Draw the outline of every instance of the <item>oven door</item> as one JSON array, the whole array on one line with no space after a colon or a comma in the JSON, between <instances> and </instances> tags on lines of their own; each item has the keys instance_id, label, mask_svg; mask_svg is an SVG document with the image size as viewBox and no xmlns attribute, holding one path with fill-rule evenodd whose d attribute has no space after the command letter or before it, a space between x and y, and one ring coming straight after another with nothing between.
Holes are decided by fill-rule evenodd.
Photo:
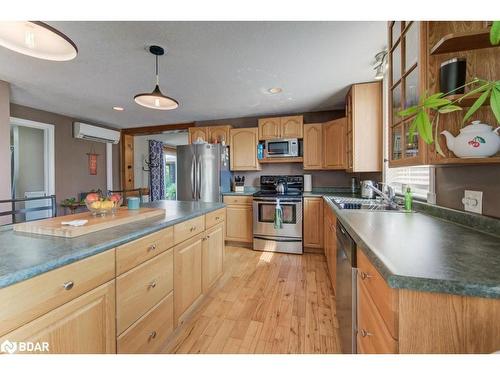
<instances>
[{"instance_id":1,"label":"oven door","mask_svg":"<svg viewBox=\"0 0 500 375\"><path fill-rule=\"evenodd\" d=\"M280 203L283 213L283 227L280 229L274 229L274 222L276 203L276 199L272 198L254 198L253 203L253 229L254 235L298 238L302 238L302 199L296 199L288 198L280 199Z\"/></svg>"}]
</instances>

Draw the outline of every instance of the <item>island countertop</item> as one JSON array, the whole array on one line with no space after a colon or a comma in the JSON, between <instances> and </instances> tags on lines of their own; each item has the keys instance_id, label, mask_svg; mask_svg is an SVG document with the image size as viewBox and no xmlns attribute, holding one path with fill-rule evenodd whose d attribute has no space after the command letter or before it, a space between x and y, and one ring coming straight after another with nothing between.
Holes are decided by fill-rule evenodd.
<instances>
[{"instance_id":1,"label":"island countertop","mask_svg":"<svg viewBox=\"0 0 500 375\"><path fill-rule=\"evenodd\" d=\"M492 298L500 298L500 238L474 230L464 226L417 212L407 214L402 212L381 212L362 210L343 210L331 201L330 197L324 196L325 202L333 208L338 219L384 278L390 287L462 295Z\"/></svg>"},{"instance_id":2,"label":"island countertop","mask_svg":"<svg viewBox=\"0 0 500 375\"><path fill-rule=\"evenodd\" d=\"M0 288L2 288L99 253L139 238L162 229L224 207L223 203L212 203L177 201L168 201L164 200L145 204L142 206L165 209L165 214L164 218L155 218L123 225L74 238L65 238L16 232L9 228L0 229Z\"/></svg>"}]
</instances>

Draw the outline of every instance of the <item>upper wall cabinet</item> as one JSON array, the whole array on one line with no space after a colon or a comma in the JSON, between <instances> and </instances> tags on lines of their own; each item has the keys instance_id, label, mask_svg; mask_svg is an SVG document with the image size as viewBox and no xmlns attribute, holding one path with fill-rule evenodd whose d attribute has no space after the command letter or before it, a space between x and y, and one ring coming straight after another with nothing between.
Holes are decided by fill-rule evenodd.
<instances>
[{"instance_id":1,"label":"upper wall cabinet","mask_svg":"<svg viewBox=\"0 0 500 375\"><path fill-rule=\"evenodd\" d=\"M189 129L189 143L193 143L197 141L203 141L208 142L208 132L206 127L192 127L190 128Z\"/></svg>"},{"instance_id":2,"label":"upper wall cabinet","mask_svg":"<svg viewBox=\"0 0 500 375\"><path fill-rule=\"evenodd\" d=\"M260 165L257 156L258 134L258 128L239 128L239 129L230 129L230 140L231 144L230 151L230 169L233 171L237 171L260 170Z\"/></svg>"},{"instance_id":3,"label":"upper wall cabinet","mask_svg":"<svg viewBox=\"0 0 500 375\"><path fill-rule=\"evenodd\" d=\"M426 89L427 53L427 22L407 21L391 21L389 25L389 78L389 166L393 167L426 164L427 149L425 144L417 134L410 141L409 136L409 130L413 117L402 117L398 114L401 110L417 104L420 96Z\"/></svg>"},{"instance_id":4,"label":"upper wall cabinet","mask_svg":"<svg viewBox=\"0 0 500 375\"><path fill-rule=\"evenodd\" d=\"M323 126L323 165L322 169L346 169L346 117L327 122Z\"/></svg>"},{"instance_id":5,"label":"upper wall cabinet","mask_svg":"<svg viewBox=\"0 0 500 375\"><path fill-rule=\"evenodd\" d=\"M279 117L259 119L258 124L258 130L259 140L266 140L280 138L303 138L303 116L290 116L286 117Z\"/></svg>"},{"instance_id":6,"label":"upper wall cabinet","mask_svg":"<svg viewBox=\"0 0 500 375\"><path fill-rule=\"evenodd\" d=\"M306 170L317 170L322 169L323 162L322 145L323 142L322 137L322 132L323 126L319 122L318 124L304 124L304 136L303 169Z\"/></svg>"},{"instance_id":7,"label":"upper wall cabinet","mask_svg":"<svg viewBox=\"0 0 500 375\"><path fill-rule=\"evenodd\" d=\"M347 172L378 172L382 171L382 150L383 146L382 133L382 83L379 81L353 85L349 91L346 98L347 134L347 148L346 152L347 160Z\"/></svg>"},{"instance_id":8,"label":"upper wall cabinet","mask_svg":"<svg viewBox=\"0 0 500 375\"><path fill-rule=\"evenodd\" d=\"M192 143L199 140L204 141L210 143L221 143L224 141L226 145L230 145L230 137L229 130L231 129L231 125L216 125L218 126L199 127L195 127L189 128L189 142Z\"/></svg>"}]
</instances>

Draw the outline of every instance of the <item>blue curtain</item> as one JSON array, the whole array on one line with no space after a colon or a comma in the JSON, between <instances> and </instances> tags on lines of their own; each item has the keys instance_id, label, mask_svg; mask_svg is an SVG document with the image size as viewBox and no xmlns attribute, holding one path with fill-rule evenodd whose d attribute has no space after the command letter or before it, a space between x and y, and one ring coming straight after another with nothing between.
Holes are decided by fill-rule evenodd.
<instances>
[{"instance_id":1,"label":"blue curtain","mask_svg":"<svg viewBox=\"0 0 500 375\"><path fill-rule=\"evenodd\" d=\"M150 186L150 201L160 200L164 199L165 195L165 165L163 151L163 142L154 140L149 140L149 166L150 174L149 172Z\"/></svg>"}]
</instances>

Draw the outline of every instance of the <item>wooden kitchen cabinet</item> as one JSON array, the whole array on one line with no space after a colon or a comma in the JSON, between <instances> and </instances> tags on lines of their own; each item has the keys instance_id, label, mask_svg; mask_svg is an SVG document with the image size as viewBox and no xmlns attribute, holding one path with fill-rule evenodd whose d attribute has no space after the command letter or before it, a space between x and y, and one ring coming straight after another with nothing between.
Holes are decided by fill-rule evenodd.
<instances>
[{"instance_id":1,"label":"wooden kitchen cabinet","mask_svg":"<svg viewBox=\"0 0 500 375\"><path fill-rule=\"evenodd\" d=\"M323 197L304 197L304 232L303 237L304 247L309 248L323 248Z\"/></svg>"},{"instance_id":2,"label":"wooden kitchen cabinet","mask_svg":"<svg viewBox=\"0 0 500 375\"><path fill-rule=\"evenodd\" d=\"M230 132L231 126L229 125L219 125L217 126L213 126L207 127L208 135L208 142L211 143L220 143L225 142L226 145L230 145Z\"/></svg>"},{"instance_id":3,"label":"wooden kitchen cabinet","mask_svg":"<svg viewBox=\"0 0 500 375\"><path fill-rule=\"evenodd\" d=\"M347 136L346 151L347 163L346 167L348 172L382 172L382 149L383 145L382 132L382 85L381 81L377 81L352 85L346 97L346 112Z\"/></svg>"},{"instance_id":4,"label":"wooden kitchen cabinet","mask_svg":"<svg viewBox=\"0 0 500 375\"><path fill-rule=\"evenodd\" d=\"M264 118L258 120L258 140L268 140L273 139L280 138L280 131L281 121L279 117L272 118Z\"/></svg>"},{"instance_id":5,"label":"wooden kitchen cabinet","mask_svg":"<svg viewBox=\"0 0 500 375\"><path fill-rule=\"evenodd\" d=\"M334 120L328 122L323 125L323 169L346 169L346 117Z\"/></svg>"},{"instance_id":6,"label":"wooden kitchen cabinet","mask_svg":"<svg viewBox=\"0 0 500 375\"><path fill-rule=\"evenodd\" d=\"M257 156L258 134L258 128L239 128L239 129L230 129L230 141L231 145L230 150L230 170L235 171L260 170L260 165Z\"/></svg>"},{"instance_id":7,"label":"wooden kitchen cabinet","mask_svg":"<svg viewBox=\"0 0 500 375\"><path fill-rule=\"evenodd\" d=\"M336 226L336 217L332 208L328 204L324 203L323 205L324 219L323 229L324 239L324 250L327 263L329 277L333 288L336 294L336 263L337 249Z\"/></svg>"},{"instance_id":8,"label":"wooden kitchen cabinet","mask_svg":"<svg viewBox=\"0 0 500 375\"><path fill-rule=\"evenodd\" d=\"M0 342L7 340L18 342L23 341L38 343L48 343L50 350L44 354L103 354L116 352L115 317L115 284L113 280L94 289L55 309L43 315L0 338Z\"/></svg>"},{"instance_id":9,"label":"wooden kitchen cabinet","mask_svg":"<svg viewBox=\"0 0 500 375\"><path fill-rule=\"evenodd\" d=\"M304 131L303 145L304 149L303 154L303 170L318 170L322 169L323 165L323 141L322 136L323 132L323 128L322 124L319 123L315 124L304 124Z\"/></svg>"},{"instance_id":10,"label":"wooden kitchen cabinet","mask_svg":"<svg viewBox=\"0 0 500 375\"><path fill-rule=\"evenodd\" d=\"M176 325L182 323L182 316L202 294L202 253L204 232L174 247L174 321Z\"/></svg>"},{"instance_id":11,"label":"wooden kitchen cabinet","mask_svg":"<svg viewBox=\"0 0 500 375\"><path fill-rule=\"evenodd\" d=\"M280 124L280 137L283 138L299 138L299 139L303 138L303 116L289 116L287 117L281 117Z\"/></svg>"},{"instance_id":12,"label":"wooden kitchen cabinet","mask_svg":"<svg viewBox=\"0 0 500 375\"><path fill-rule=\"evenodd\" d=\"M224 202L226 205L226 240L247 243L253 243L253 210L252 206L253 198L252 196L224 196Z\"/></svg>"},{"instance_id":13,"label":"wooden kitchen cabinet","mask_svg":"<svg viewBox=\"0 0 500 375\"><path fill-rule=\"evenodd\" d=\"M207 127L192 127L188 129L189 133L189 143L191 144L199 140L209 142L209 132Z\"/></svg>"},{"instance_id":14,"label":"wooden kitchen cabinet","mask_svg":"<svg viewBox=\"0 0 500 375\"><path fill-rule=\"evenodd\" d=\"M203 293L206 293L223 273L224 249L224 223L215 226L205 232L205 237L203 242L202 255L202 289Z\"/></svg>"},{"instance_id":15,"label":"wooden kitchen cabinet","mask_svg":"<svg viewBox=\"0 0 500 375\"><path fill-rule=\"evenodd\" d=\"M259 140L267 140L281 138L303 138L303 116L290 116L286 117L263 118L258 120L258 132Z\"/></svg>"}]
</instances>

